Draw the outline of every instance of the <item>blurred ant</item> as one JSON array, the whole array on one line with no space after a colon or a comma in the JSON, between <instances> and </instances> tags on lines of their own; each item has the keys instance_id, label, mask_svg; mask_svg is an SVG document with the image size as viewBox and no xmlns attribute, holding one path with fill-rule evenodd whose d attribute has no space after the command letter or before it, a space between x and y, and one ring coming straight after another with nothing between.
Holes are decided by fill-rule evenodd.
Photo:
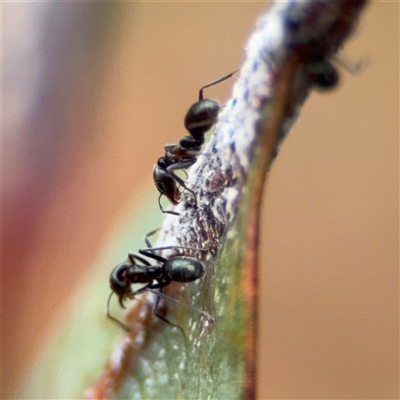
<instances>
[{"instance_id":1,"label":"blurred ant","mask_svg":"<svg viewBox=\"0 0 400 400\"><path fill-rule=\"evenodd\" d=\"M160 202L162 195L166 196L173 205L180 204L181 196L178 185L190 192L193 196L195 208L197 206L196 197L194 191L188 188L182 178L181 178L174 172L180 170L184 170L196 163L198 155L204 142L204 135L212 126L216 121L220 107L217 101L203 98L203 90L219 83L233 76L238 70L229 74L202 87L199 91L199 100L190 107L184 119L184 124L189 134L181 139L178 144L167 145L164 147L165 151L165 155L159 158L153 170L153 176L154 182L160 194L158 200L159 207L162 212L175 215L179 215L178 213L164 210Z\"/></svg>"},{"instance_id":2,"label":"blurred ant","mask_svg":"<svg viewBox=\"0 0 400 400\"><path fill-rule=\"evenodd\" d=\"M149 261L138 255L131 253L128 254L128 259L114 268L110 275L110 286L112 291L108 299L106 316L121 326L125 330L130 331L129 327L110 314L110 301L113 294L118 296L121 307L125 309L124 302L125 299L132 299L138 294L144 293L149 290L158 296L153 311L156 316L169 324L178 327L184 333L180 327L172 323L167 319L159 314L157 310L160 298L168 300L199 312L203 315L212 323L213 319L208 313L192 306L182 303L175 299L162 293L162 288L169 285L171 282L186 283L192 282L201 278L205 272L205 267L203 263L196 258L182 255L174 255L166 258L153 253L154 251L167 250L187 249L192 250L207 250L205 249L195 249L190 247L170 246L153 248L148 238L159 230L158 229L148 233L145 237L145 241L148 248L139 250L140 254L157 261L163 265L152 265ZM142 283L147 284L134 292L130 286L137 283ZM142 265L137 264L138 260ZM153 291L160 288L160 291Z\"/></svg>"},{"instance_id":3,"label":"blurred ant","mask_svg":"<svg viewBox=\"0 0 400 400\"><path fill-rule=\"evenodd\" d=\"M307 65L307 72L310 83L320 90L329 90L335 88L339 82L339 74L336 68L329 59L317 57ZM362 58L356 63L349 61L342 56L331 56L332 61L344 69L350 74L355 75L361 73L368 65L370 61L366 58Z\"/></svg>"},{"instance_id":4,"label":"blurred ant","mask_svg":"<svg viewBox=\"0 0 400 400\"><path fill-rule=\"evenodd\" d=\"M330 90L336 87L339 81L339 74L334 64L339 65L352 74L357 74L368 64L368 60L363 59L355 64L349 62L342 57L333 54L332 50L339 50L331 48L331 41L328 36L320 37L316 37L311 34L307 40L310 31L304 26L303 15L297 5L293 5L288 10L284 17L284 25L289 45L297 54L302 63L306 66L306 71L308 83L320 90ZM333 65L331 61L335 61Z\"/></svg>"},{"instance_id":5,"label":"blurred ant","mask_svg":"<svg viewBox=\"0 0 400 400\"><path fill-rule=\"evenodd\" d=\"M309 81L313 85L318 89L323 90L328 90L332 89L338 85L339 79L339 75L337 70L331 62L327 59L321 58L313 61L307 65L307 73Z\"/></svg>"}]
</instances>

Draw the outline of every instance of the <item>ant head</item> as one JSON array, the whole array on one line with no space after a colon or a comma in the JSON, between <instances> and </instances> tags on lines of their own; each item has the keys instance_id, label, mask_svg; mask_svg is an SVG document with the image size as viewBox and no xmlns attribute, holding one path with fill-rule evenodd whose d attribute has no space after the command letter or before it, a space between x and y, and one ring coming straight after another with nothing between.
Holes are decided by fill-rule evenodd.
<instances>
[{"instance_id":1,"label":"ant head","mask_svg":"<svg viewBox=\"0 0 400 400\"><path fill-rule=\"evenodd\" d=\"M337 71L335 67L331 64L331 62L325 59L322 59L309 64L307 68L309 78L312 83L317 89L324 90L328 90L333 88L337 85L339 80L339 76Z\"/></svg>"},{"instance_id":2,"label":"ant head","mask_svg":"<svg viewBox=\"0 0 400 400\"><path fill-rule=\"evenodd\" d=\"M131 292L131 288L130 283L127 278L127 272L128 268L132 265L129 260L125 262L117 265L112 271L110 275L110 285L112 292L116 294L119 298L119 302L122 308L125 308L123 301Z\"/></svg>"},{"instance_id":3,"label":"ant head","mask_svg":"<svg viewBox=\"0 0 400 400\"><path fill-rule=\"evenodd\" d=\"M156 186L160 193L166 196L172 204L176 205L180 203L181 198L181 194L179 190L175 180L169 175L165 169L157 163L153 171L153 178Z\"/></svg>"},{"instance_id":4,"label":"ant head","mask_svg":"<svg viewBox=\"0 0 400 400\"><path fill-rule=\"evenodd\" d=\"M212 126L215 122L218 115L219 109L219 105L216 101L208 99L203 99L193 104L189 109L185 117L184 122L185 128L189 131L190 135L197 139L202 137Z\"/></svg>"}]
</instances>

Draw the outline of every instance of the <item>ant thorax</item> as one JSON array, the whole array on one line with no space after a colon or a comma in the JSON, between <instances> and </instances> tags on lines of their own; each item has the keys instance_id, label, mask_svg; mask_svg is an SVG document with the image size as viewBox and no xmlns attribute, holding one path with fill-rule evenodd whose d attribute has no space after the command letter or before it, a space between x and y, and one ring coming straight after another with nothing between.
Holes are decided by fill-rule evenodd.
<instances>
[{"instance_id":1,"label":"ant thorax","mask_svg":"<svg viewBox=\"0 0 400 400\"><path fill-rule=\"evenodd\" d=\"M187 141L183 142L188 145L183 147L181 143L183 139L181 140L179 145L169 145L165 146L165 155L163 158L166 164L170 165L174 163L186 160L190 160L197 156L201 149L201 145L202 143L197 145L199 142L190 137L186 137L191 141ZM204 139L201 141L204 142ZM195 144L195 146L192 145Z\"/></svg>"}]
</instances>

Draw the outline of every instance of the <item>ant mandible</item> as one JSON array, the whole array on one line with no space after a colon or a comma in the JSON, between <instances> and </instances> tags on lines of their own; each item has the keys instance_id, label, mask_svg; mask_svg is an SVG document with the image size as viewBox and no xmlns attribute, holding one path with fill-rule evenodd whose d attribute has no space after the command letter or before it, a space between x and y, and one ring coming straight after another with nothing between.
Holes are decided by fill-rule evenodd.
<instances>
[{"instance_id":1,"label":"ant mandible","mask_svg":"<svg viewBox=\"0 0 400 400\"><path fill-rule=\"evenodd\" d=\"M197 204L194 191L188 188L182 178L180 178L174 171L186 169L196 163L198 155L204 142L204 135L212 126L216 121L220 107L218 103L214 100L203 98L203 90L219 83L233 76L239 70L237 70L200 88L199 93L199 100L190 107L185 117L184 122L185 127L190 134L183 137L178 144L167 145L164 147L165 151L165 155L159 158L153 170L153 176L154 182L160 194L158 198L159 209L164 213L180 215L176 212L164 210L160 202L162 195L166 196L173 205L180 204L181 196L178 185L190 192L193 196L195 208Z\"/></svg>"},{"instance_id":2,"label":"ant mandible","mask_svg":"<svg viewBox=\"0 0 400 400\"><path fill-rule=\"evenodd\" d=\"M110 274L110 286L112 291L108 299L107 306L107 316L128 331L131 331L126 325L110 314L110 301L113 294L117 295L121 307L125 309L124 302L125 299L132 299L137 295L149 290L158 296L153 311L156 316L169 324L176 326L167 319L158 313L157 309L161 297L173 302L198 311L212 322L212 317L207 313L194 307L181 303L177 300L162 293L162 288L168 285L172 282L187 283L195 281L203 276L205 272L205 267L203 263L194 257L179 255L174 255L168 258L163 257L153 253L154 251L163 250L174 250L179 249L200 250L189 247L174 246L158 247L159 248L152 247L148 237L158 231L158 229L148 233L145 237L145 241L148 248L139 250L140 254L160 262L161 264L153 265L146 259L136 254L129 253L126 261L117 265ZM145 283L146 285L134 292L130 286L137 283ZM160 288L160 292L153 291ZM138 260L142 265L137 264Z\"/></svg>"}]
</instances>

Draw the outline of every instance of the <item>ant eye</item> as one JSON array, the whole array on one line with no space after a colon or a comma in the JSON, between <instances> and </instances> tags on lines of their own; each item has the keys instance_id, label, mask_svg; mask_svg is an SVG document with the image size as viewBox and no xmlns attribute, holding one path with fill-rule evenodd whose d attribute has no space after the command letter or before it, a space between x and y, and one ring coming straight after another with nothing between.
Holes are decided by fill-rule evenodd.
<instances>
[{"instance_id":1,"label":"ant eye","mask_svg":"<svg viewBox=\"0 0 400 400\"><path fill-rule=\"evenodd\" d=\"M162 183L164 182L157 182L157 187L159 191L165 193L167 190L166 186Z\"/></svg>"}]
</instances>

